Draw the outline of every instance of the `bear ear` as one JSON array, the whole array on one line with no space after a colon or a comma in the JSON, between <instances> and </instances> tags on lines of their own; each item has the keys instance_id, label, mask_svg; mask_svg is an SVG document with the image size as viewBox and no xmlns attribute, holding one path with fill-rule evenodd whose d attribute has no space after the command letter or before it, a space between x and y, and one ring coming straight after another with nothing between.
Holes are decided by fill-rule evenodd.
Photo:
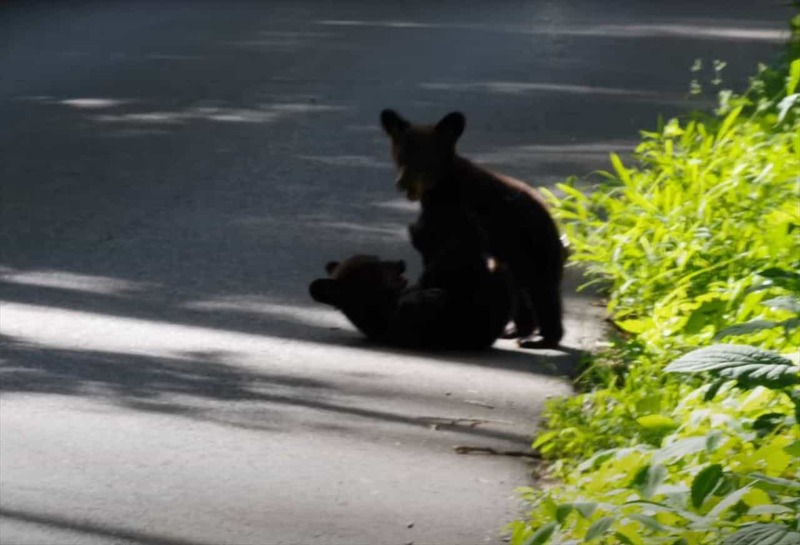
<instances>
[{"instance_id":1,"label":"bear ear","mask_svg":"<svg viewBox=\"0 0 800 545\"><path fill-rule=\"evenodd\" d=\"M325 278L314 280L309 287L309 292L311 296L315 301L333 306L336 306L336 302L338 301L338 288L337 290L336 280Z\"/></svg>"},{"instance_id":2,"label":"bear ear","mask_svg":"<svg viewBox=\"0 0 800 545\"><path fill-rule=\"evenodd\" d=\"M335 270L339 267L340 263L337 261L330 261L325 265L325 269L328 274L328 275L332 275Z\"/></svg>"},{"instance_id":3,"label":"bear ear","mask_svg":"<svg viewBox=\"0 0 800 545\"><path fill-rule=\"evenodd\" d=\"M460 112L451 112L441 119L437 124L435 128L438 133L446 135L454 142L461 136L465 128L466 120L464 115Z\"/></svg>"},{"instance_id":4,"label":"bear ear","mask_svg":"<svg viewBox=\"0 0 800 545\"><path fill-rule=\"evenodd\" d=\"M405 119L392 109L386 109L381 112L380 118L382 127L387 134L392 137L396 137L405 132L411 126L410 122Z\"/></svg>"}]
</instances>

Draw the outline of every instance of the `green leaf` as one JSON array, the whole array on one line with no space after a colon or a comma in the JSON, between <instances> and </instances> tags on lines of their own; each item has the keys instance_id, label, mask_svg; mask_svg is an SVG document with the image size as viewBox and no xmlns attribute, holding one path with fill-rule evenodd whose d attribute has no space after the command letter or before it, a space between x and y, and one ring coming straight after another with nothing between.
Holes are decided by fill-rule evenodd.
<instances>
[{"instance_id":1,"label":"green leaf","mask_svg":"<svg viewBox=\"0 0 800 545\"><path fill-rule=\"evenodd\" d=\"M589 519L595 511L599 504L595 502L576 502L571 504L580 514L584 519Z\"/></svg>"},{"instance_id":2,"label":"green leaf","mask_svg":"<svg viewBox=\"0 0 800 545\"><path fill-rule=\"evenodd\" d=\"M773 267L759 272L758 275L768 279L775 285L794 292L800 292L800 273L794 271L782 269L777 267Z\"/></svg>"},{"instance_id":3,"label":"green leaf","mask_svg":"<svg viewBox=\"0 0 800 545\"><path fill-rule=\"evenodd\" d=\"M644 509L658 513L668 513L677 515L689 521L696 522L703 522L704 518L692 512L674 507L668 504L644 500L627 501L622 505L635 505L640 506Z\"/></svg>"},{"instance_id":4,"label":"green leaf","mask_svg":"<svg viewBox=\"0 0 800 545\"><path fill-rule=\"evenodd\" d=\"M651 430L670 430L678 427L679 423L674 420L662 415L648 415L637 418L637 423L646 429Z\"/></svg>"},{"instance_id":5,"label":"green leaf","mask_svg":"<svg viewBox=\"0 0 800 545\"><path fill-rule=\"evenodd\" d=\"M631 513L625 516L640 523L646 527L654 531L658 532L662 532L665 530L664 526L659 523L658 520L651 516L639 513Z\"/></svg>"},{"instance_id":6,"label":"green leaf","mask_svg":"<svg viewBox=\"0 0 800 545\"><path fill-rule=\"evenodd\" d=\"M765 504L752 507L746 513L751 516L768 515L785 514L794 512L793 510L787 507L782 505L772 504Z\"/></svg>"},{"instance_id":7,"label":"green leaf","mask_svg":"<svg viewBox=\"0 0 800 545\"><path fill-rule=\"evenodd\" d=\"M781 296L763 302L764 305L774 309L778 309L787 310L796 313L800 313L800 299L793 296Z\"/></svg>"},{"instance_id":8,"label":"green leaf","mask_svg":"<svg viewBox=\"0 0 800 545\"><path fill-rule=\"evenodd\" d=\"M584 538L584 541L590 541L604 535L611 527L615 521L614 517L608 516L599 519L592 524L587 531Z\"/></svg>"},{"instance_id":9,"label":"green leaf","mask_svg":"<svg viewBox=\"0 0 800 545\"><path fill-rule=\"evenodd\" d=\"M706 518L710 520L717 520L723 512L740 502L745 495L749 492L753 485L747 485L727 495L716 505L712 509L707 515Z\"/></svg>"},{"instance_id":10,"label":"green leaf","mask_svg":"<svg viewBox=\"0 0 800 545\"><path fill-rule=\"evenodd\" d=\"M724 545L797 545L800 541L800 533L794 531L787 524L769 523L755 523L741 528L725 539Z\"/></svg>"},{"instance_id":11,"label":"green leaf","mask_svg":"<svg viewBox=\"0 0 800 545\"><path fill-rule=\"evenodd\" d=\"M747 322L730 326L721 330L714 336L714 340L718 340L725 337L746 334L773 328L778 327L780 323L770 320L758 319Z\"/></svg>"},{"instance_id":12,"label":"green leaf","mask_svg":"<svg viewBox=\"0 0 800 545\"><path fill-rule=\"evenodd\" d=\"M723 313L726 303L721 300L711 300L703 303L697 308L691 312L683 328L683 331L690 334L694 334L699 332L715 318L719 315Z\"/></svg>"},{"instance_id":13,"label":"green leaf","mask_svg":"<svg viewBox=\"0 0 800 545\"><path fill-rule=\"evenodd\" d=\"M601 451L579 465L577 469L581 472L597 468L607 461L615 457L618 449L608 449L610 450Z\"/></svg>"},{"instance_id":14,"label":"green leaf","mask_svg":"<svg viewBox=\"0 0 800 545\"><path fill-rule=\"evenodd\" d=\"M716 139L718 142L725 138L736 120L743 109L743 104L733 109L726 117L723 121L717 134Z\"/></svg>"},{"instance_id":15,"label":"green leaf","mask_svg":"<svg viewBox=\"0 0 800 545\"><path fill-rule=\"evenodd\" d=\"M542 545L550 539L558 526L557 522L553 521L541 527L535 532L525 541L524 540L523 545Z\"/></svg>"},{"instance_id":16,"label":"green leaf","mask_svg":"<svg viewBox=\"0 0 800 545\"><path fill-rule=\"evenodd\" d=\"M630 185L631 181L630 174L626 168L617 154L612 152L610 155L610 159L613 167L619 177L626 185Z\"/></svg>"},{"instance_id":17,"label":"green leaf","mask_svg":"<svg viewBox=\"0 0 800 545\"><path fill-rule=\"evenodd\" d=\"M786 89L786 95L790 95L794 93L797 87L800 82L800 59L796 59L792 61L789 67L789 73L787 78Z\"/></svg>"},{"instance_id":18,"label":"green leaf","mask_svg":"<svg viewBox=\"0 0 800 545\"><path fill-rule=\"evenodd\" d=\"M718 392L721 387L729 380L725 379L719 379L710 384L704 395L703 400L706 402L712 401Z\"/></svg>"},{"instance_id":19,"label":"green leaf","mask_svg":"<svg viewBox=\"0 0 800 545\"><path fill-rule=\"evenodd\" d=\"M689 437L670 443L656 451L652 457L653 462L665 462L673 458L681 458L707 449L707 438L704 436L698 436L696 437Z\"/></svg>"},{"instance_id":20,"label":"green leaf","mask_svg":"<svg viewBox=\"0 0 800 545\"><path fill-rule=\"evenodd\" d=\"M647 499L651 497L659 485L663 482L667 475L667 470L662 464L652 464L644 467L638 471L631 483L632 487L639 491L642 496Z\"/></svg>"},{"instance_id":21,"label":"green leaf","mask_svg":"<svg viewBox=\"0 0 800 545\"><path fill-rule=\"evenodd\" d=\"M648 395L637 401L635 405L637 413L656 413L660 412L662 403L662 392L658 391L649 395Z\"/></svg>"},{"instance_id":22,"label":"green leaf","mask_svg":"<svg viewBox=\"0 0 800 545\"><path fill-rule=\"evenodd\" d=\"M709 431L705 438L706 440L706 450L710 453L715 452L724 438L725 437L722 431L715 429Z\"/></svg>"},{"instance_id":23,"label":"green leaf","mask_svg":"<svg viewBox=\"0 0 800 545\"><path fill-rule=\"evenodd\" d=\"M557 183L556 187L568 195L579 201L587 201L590 199L579 190L575 188L570 185L563 183Z\"/></svg>"},{"instance_id":24,"label":"green leaf","mask_svg":"<svg viewBox=\"0 0 800 545\"><path fill-rule=\"evenodd\" d=\"M705 500L717 487L723 475L722 465L718 464L714 464L706 467L699 472L695 477L691 486L691 497L692 503L695 508L699 508Z\"/></svg>"},{"instance_id":25,"label":"green leaf","mask_svg":"<svg viewBox=\"0 0 800 545\"><path fill-rule=\"evenodd\" d=\"M786 392L792 401L794 405L794 409L795 423L800 424L800 388L796 388L796 389Z\"/></svg>"},{"instance_id":26,"label":"green leaf","mask_svg":"<svg viewBox=\"0 0 800 545\"><path fill-rule=\"evenodd\" d=\"M800 366L796 366L789 360L776 353L753 347L741 345L719 344L692 351L666 366L665 372L690 373L709 372L715 376L735 380L744 387L764 386L770 388L781 388L794 384L800 383Z\"/></svg>"},{"instance_id":27,"label":"green leaf","mask_svg":"<svg viewBox=\"0 0 800 545\"><path fill-rule=\"evenodd\" d=\"M624 331L628 333L639 334L646 330L647 326L646 322L644 320L634 319L628 319L615 322L615 325Z\"/></svg>"},{"instance_id":28,"label":"green leaf","mask_svg":"<svg viewBox=\"0 0 800 545\"><path fill-rule=\"evenodd\" d=\"M754 420L752 425L754 430L759 432L760 437L770 433L786 421L786 415L780 413L772 412L770 413L766 413L761 415Z\"/></svg>"},{"instance_id":29,"label":"green leaf","mask_svg":"<svg viewBox=\"0 0 800 545\"><path fill-rule=\"evenodd\" d=\"M780 123L783 121L787 114L797 102L800 98L800 94L792 94L783 98L778 104L778 113L777 122Z\"/></svg>"},{"instance_id":30,"label":"green leaf","mask_svg":"<svg viewBox=\"0 0 800 545\"><path fill-rule=\"evenodd\" d=\"M795 318L791 318L780 323L780 324L784 329L788 335L792 330L800 328L800 317Z\"/></svg>"},{"instance_id":31,"label":"green leaf","mask_svg":"<svg viewBox=\"0 0 800 545\"><path fill-rule=\"evenodd\" d=\"M556 512L556 519L559 524L563 525L569 515L574 509L572 505L568 503L558 505Z\"/></svg>"},{"instance_id":32,"label":"green leaf","mask_svg":"<svg viewBox=\"0 0 800 545\"><path fill-rule=\"evenodd\" d=\"M532 447L533 449L537 449L548 442L559 434L559 430L549 431L544 433L538 434L535 441L533 442Z\"/></svg>"},{"instance_id":33,"label":"green leaf","mask_svg":"<svg viewBox=\"0 0 800 545\"><path fill-rule=\"evenodd\" d=\"M800 490L800 481L786 479L768 476L758 472L753 472L749 476L758 481L780 488L787 488L796 490Z\"/></svg>"},{"instance_id":34,"label":"green leaf","mask_svg":"<svg viewBox=\"0 0 800 545\"><path fill-rule=\"evenodd\" d=\"M635 542L629 537L620 531L616 531L614 535L618 542L624 545L635 545Z\"/></svg>"},{"instance_id":35,"label":"green leaf","mask_svg":"<svg viewBox=\"0 0 800 545\"><path fill-rule=\"evenodd\" d=\"M794 442L784 448L784 451L793 456L800 458L800 440L795 440Z\"/></svg>"}]
</instances>

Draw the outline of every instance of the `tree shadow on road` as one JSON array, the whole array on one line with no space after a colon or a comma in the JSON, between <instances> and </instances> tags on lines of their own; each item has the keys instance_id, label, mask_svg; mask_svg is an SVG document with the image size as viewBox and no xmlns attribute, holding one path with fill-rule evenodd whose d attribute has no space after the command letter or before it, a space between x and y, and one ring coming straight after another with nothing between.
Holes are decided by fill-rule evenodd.
<instances>
[{"instance_id":1,"label":"tree shadow on road","mask_svg":"<svg viewBox=\"0 0 800 545\"><path fill-rule=\"evenodd\" d=\"M94 537L106 538L118 544L127 543L138 545L202 545L200 541L182 539L119 527L112 527L106 524L97 524L89 522L82 516L80 520L58 515L39 513L22 509L6 507L0 507L0 519L39 526L41 526L70 534L77 534Z\"/></svg>"},{"instance_id":2,"label":"tree shadow on road","mask_svg":"<svg viewBox=\"0 0 800 545\"><path fill-rule=\"evenodd\" d=\"M404 401L410 403L408 413L377 408L374 401L390 399L394 394L390 385L376 383L368 388L351 388L346 380L317 380L298 375L271 373L236 363L233 355L218 353L190 353L169 357L90 350L62 349L37 345L2 336L0 347L0 393L6 396L13 394L40 394L76 397L109 404L127 409L168 415L254 431L287 432L294 426L309 427L304 421L322 420L327 423L314 428L322 432L340 433L345 428L352 431L366 427L365 422L378 421L388 424L453 431L468 436L499 439L525 445L529 437L523 433L476 427L475 422L413 413L426 404L427 393L403 394ZM311 415L301 419L291 409L298 409Z\"/></svg>"}]
</instances>

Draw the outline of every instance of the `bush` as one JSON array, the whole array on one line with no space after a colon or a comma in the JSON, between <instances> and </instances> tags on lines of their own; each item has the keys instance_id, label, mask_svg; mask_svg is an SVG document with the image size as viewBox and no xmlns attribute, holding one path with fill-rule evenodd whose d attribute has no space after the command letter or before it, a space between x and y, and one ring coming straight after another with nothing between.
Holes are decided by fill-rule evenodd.
<instances>
[{"instance_id":1,"label":"bush","mask_svg":"<svg viewBox=\"0 0 800 545\"><path fill-rule=\"evenodd\" d=\"M625 166L615 154L610 157L613 169L591 193L579 190L573 179L559 186L564 196L549 195L573 245L573 260L607 290L609 314L620 332L578 380L585 393L548 403L544 429L534 442L562 483L546 490L522 490L531 507L528 518L511 524L514 545L576 542L755 545L800 543L800 483L800 364L800 254L800 61L796 32L784 60L776 68L762 69L742 96L723 91L716 115L693 114L688 120L670 120L656 131L645 133L636 153L638 167Z\"/></svg>"}]
</instances>

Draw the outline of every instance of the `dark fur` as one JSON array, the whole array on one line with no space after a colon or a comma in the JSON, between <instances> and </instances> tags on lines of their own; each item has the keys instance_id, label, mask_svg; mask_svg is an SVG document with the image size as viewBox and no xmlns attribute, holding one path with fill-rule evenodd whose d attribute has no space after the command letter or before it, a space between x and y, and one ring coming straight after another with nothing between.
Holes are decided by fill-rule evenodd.
<instances>
[{"instance_id":1,"label":"dark fur","mask_svg":"<svg viewBox=\"0 0 800 545\"><path fill-rule=\"evenodd\" d=\"M507 269L489 253L489 244L485 233L471 213L465 207L447 205L431 205L423 211L417 221L409 227L412 243L422 256L424 268L417 285L422 289L442 289L448 294L448 319L461 336L471 336L481 345L490 345L501 335L514 310L514 294L511 276Z\"/></svg>"},{"instance_id":2,"label":"dark fur","mask_svg":"<svg viewBox=\"0 0 800 545\"><path fill-rule=\"evenodd\" d=\"M343 312L353 325L368 337L380 341L400 341L395 332L399 300L406 289L407 282L404 277L405 263L401 261L382 261L375 256L355 255L340 263L335 261L327 263L325 269L330 278L315 279L309 286L310 296L316 301L333 306Z\"/></svg>"},{"instance_id":3,"label":"dark fur","mask_svg":"<svg viewBox=\"0 0 800 545\"><path fill-rule=\"evenodd\" d=\"M382 261L373 256L353 256L340 264L335 262L327 266L330 278L314 280L310 287L311 295L316 301L331 305L341 310L353 324L369 338L391 344L415 348L481 349L491 346L500 335L512 314L513 296L509 274L484 253L484 242L476 225L458 208L429 218L424 216L410 229L414 243L421 249L424 265L423 272L416 286L404 287L402 262Z\"/></svg>"},{"instance_id":4,"label":"dark fur","mask_svg":"<svg viewBox=\"0 0 800 545\"><path fill-rule=\"evenodd\" d=\"M517 294L517 311L514 318L517 336L523 338L531 336L538 325L541 341L523 341L520 345L528 347L556 347L563 335L561 294L560 290L565 254L556 225L545 204L535 190L523 182L479 167L456 153L455 146L465 127L465 116L456 112L447 115L435 125L414 125L390 110L383 110L380 122L392 141L392 154L399 171L397 188L406 192L410 200L421 200L424 217L426 209L460 206L472 213L487 235L491 253L508 264L513 275Z\"/></svg>"}]
</instances>

